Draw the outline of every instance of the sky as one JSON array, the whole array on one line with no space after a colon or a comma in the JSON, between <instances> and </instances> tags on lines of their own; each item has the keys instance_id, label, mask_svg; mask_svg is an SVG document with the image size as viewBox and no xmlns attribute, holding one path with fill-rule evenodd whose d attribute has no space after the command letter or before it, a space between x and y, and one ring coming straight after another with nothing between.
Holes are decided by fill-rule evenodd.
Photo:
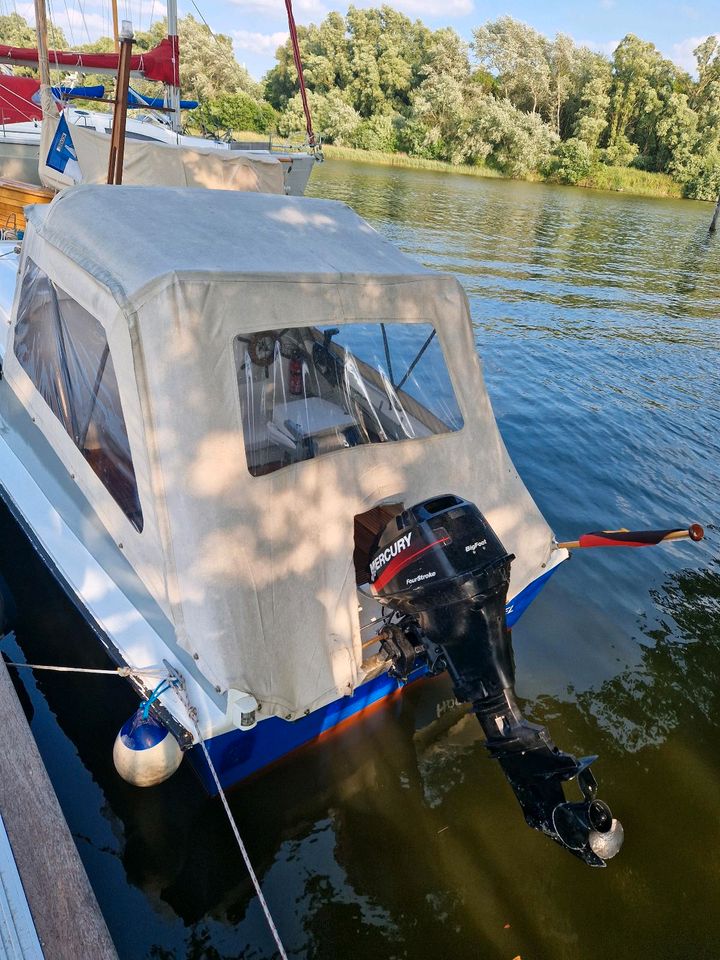
<instances>
[{"instance_id":1,"label":"sky","mask_svg":"<svg viewBox=\"0 0 720 960\"><path fill-rule=\"evenodd\" d=\"M517 0L513 2L489 0L389 0L389 4L412 18L420 18L432 29L450 25L467 40L471 39L473 27L506 14L525 22L549 37L561 32L568 34L577 42L609 54L624 35L631 33L653 42L664 55L688 71L694 68L693 49L710 34L720 35L720 0L690 0L684 2L633 0ZM284 0L178 0L179 16L191 12L197 19L204 18L214 31L226 34L232 38L237 58L257 80L274 65L274 50L288 38ZM110 32L109 0L49 0L49 15L65 30L70 40L79 43ZM120 17L131 19L136 30L144 29L166 12L163 0L118 0ZM292 0L297 24L319 23L331 9L346 13L348 4L331 0ZM17 10L33 22L32 3L15 0L0 0L0 13ZM355 0L355 6L380 6L380 0Z\"/></svg>"}]
</instances>

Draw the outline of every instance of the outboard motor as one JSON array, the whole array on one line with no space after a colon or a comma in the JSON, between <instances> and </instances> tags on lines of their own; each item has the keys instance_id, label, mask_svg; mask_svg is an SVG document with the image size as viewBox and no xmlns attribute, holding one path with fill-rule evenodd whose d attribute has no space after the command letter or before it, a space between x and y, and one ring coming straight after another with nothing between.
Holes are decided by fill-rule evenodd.
<instances>
[{"instance_id":1,"label":"outboard motor","mask_svg":"<svg viewBox=\"0 0 720 960\"><path fill-rule=\"evenodd\" d=\"M420 503L392 519L381 534L370 560L371 588L378 601L401 615L379 633L382 650L392 663L390 673L402 680L423 665L433 674L448 670L459 702L471 702L487 741L489 753L498 760L516 795L528 825L543 832L591 866L601 866L621 849L624 831L606 804L596 798L597 784L589 768L596 756L578 759L558 749L545 727L528 722L517 702L514 689L514 659L505 610L513 554L508 554L477 506L454 495L445 495ZM583 799L572 803L565 798L563 783L576 777Z\"/></svg>"}]
</instances>

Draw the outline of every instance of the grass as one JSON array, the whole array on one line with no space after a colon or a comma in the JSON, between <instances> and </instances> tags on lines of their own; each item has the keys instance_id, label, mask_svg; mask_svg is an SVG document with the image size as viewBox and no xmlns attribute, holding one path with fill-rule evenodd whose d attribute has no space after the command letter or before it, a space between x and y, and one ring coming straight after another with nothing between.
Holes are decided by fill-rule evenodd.
<instances>
[{"instance_id":1,"label":"grass","mask_svg":"<svg viewBox=\"0 0 720 960\"><path fill-rule=\"evenodd\" d=\"M346 159L366 163L414 169L425 169L479 177L502 178L503 174L485 165L454 165L446 162L410 156L403 153L387 153L375 150L364 150L348 147L332 145L323 145L323 152L328 159Z\"/></svg>"},{"instance_id":2,"label":"grass","mask_svg":"<svg viewBox=\"0 0 720 960\"><path fill-rule=\"evenodd\" d=\"M666 174L662 173L644 171L633 168L621 167L614 167L598 164L587 178L581 181L578 185L593 189L625 192L633 195L659 197L682 198L682 186Z\"/></svg>"}]
</instances>

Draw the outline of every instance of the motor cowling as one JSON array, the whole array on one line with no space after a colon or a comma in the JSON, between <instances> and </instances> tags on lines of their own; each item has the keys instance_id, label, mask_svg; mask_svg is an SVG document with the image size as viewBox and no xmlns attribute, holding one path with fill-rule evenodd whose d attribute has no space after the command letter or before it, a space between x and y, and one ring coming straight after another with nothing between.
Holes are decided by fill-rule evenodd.
<instances>
[{"instance_id":1,"label":"motor cowling","mask_svg":"<svg viewBox=\"0 0 720 960\"><path fill-rule=\"evenodd\" d=\"M596 799L597 785L589 767L596 757L576 758L557 749L546 728L525 719L514 692L515 671L511 637L506 621L505 609L513 555L507 552L489 523L475 505L454 495L443 495L413 506L390 521L380 535L370 558L370 587L377 600L397 613L378 636L392 673L402 681L421 664L432 673L448 670L458 701L472 703L491 755L498 759L530 826L539 829L589 864L600 867L619 850L623 839L622 827L603 802ZM582 802L568 803L561 784L576 778L583 796Z\"/></svg>"}]
</instances>

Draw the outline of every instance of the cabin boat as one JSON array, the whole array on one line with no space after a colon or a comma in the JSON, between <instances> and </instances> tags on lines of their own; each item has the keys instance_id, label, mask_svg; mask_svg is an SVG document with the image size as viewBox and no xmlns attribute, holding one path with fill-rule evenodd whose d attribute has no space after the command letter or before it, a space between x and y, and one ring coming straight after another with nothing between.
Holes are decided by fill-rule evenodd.
<instances>
[{"instance_id":1,"label":"cabin boat","mask_svg":"<svg viewBox=\"0 0 720 960\"><path fill-rule=\"evenodd\" d=\"M474 342L467 300L457 279L425 269L398 251L342 203L265 194L161 187L81 185L61 192L49 205L29 207L21 252L6 244L0 260L2 378L0 382L0 494L145 704L132 729L154 721L186 752L210 790L232 785L357 715L418 676L449 671L457 698L472 703L491 750L515 790L527 821L592 865L602 866L622 842L622 828L597 796L589 758L578 760L555 747L546 729L527 722L515 698L510 627L566 557L514 468L495 424ZM576 777L584 799L570 804L561 785Z\"/></svg>"}]
</instances>

